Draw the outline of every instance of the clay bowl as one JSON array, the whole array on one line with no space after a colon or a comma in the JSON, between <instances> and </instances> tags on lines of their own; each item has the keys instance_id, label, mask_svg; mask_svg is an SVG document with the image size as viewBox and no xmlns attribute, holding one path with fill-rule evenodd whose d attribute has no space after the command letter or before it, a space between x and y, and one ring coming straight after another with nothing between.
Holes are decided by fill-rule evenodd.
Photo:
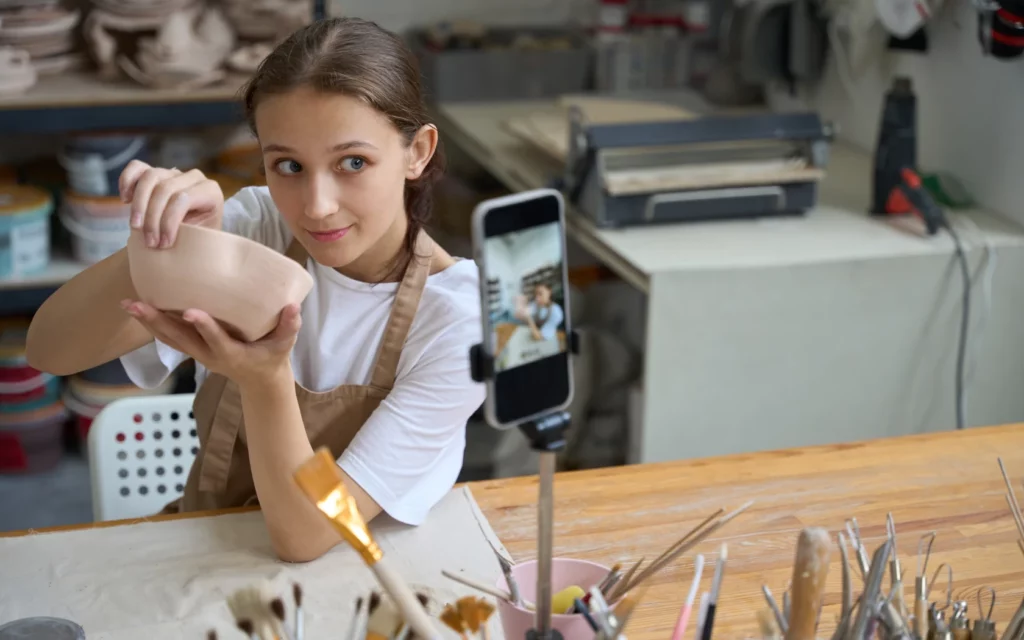
<instances>
[{"instance_id":1,"label":"clay bowl","mask_svg":"<svg viewBox=\"0 0 1024 640\"><path fill-rule=\"evenodd\" d=\"M174 246L164 249L151 249L146 246L141 231L132 230L127 245L131 279L141 300L163 311L180 313L189 308L200 309L217 319L237 338L251 342L265 336L276 327L281 310L288 304L302 302L312 288L313 280L303 266L265 246L230 233L187 225L181 227Z\"/></svg>"}]
</instances>

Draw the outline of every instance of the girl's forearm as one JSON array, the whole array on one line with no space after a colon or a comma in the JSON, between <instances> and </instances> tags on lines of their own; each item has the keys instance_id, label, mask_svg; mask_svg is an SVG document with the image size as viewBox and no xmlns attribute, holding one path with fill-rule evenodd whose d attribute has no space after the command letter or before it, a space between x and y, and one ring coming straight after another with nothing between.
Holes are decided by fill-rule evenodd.
<instances>
[{"instance_id":1,"label":"girl's forearm","mask_svg":"<svg viewBox=\"0 0 1024 640\"><path fill-rule=\"evenodd\" d=\"M289 369L268 379L240 387L248 444L250 462L256 491L275 551L282 560L293 562L306 562L320 557L340 541L340 536L316 508L301 492L293 478L294 471L314 454L307 436L295 392L293 374ZM345 476L345 481L368 521L381 510L357 485Z\"/></svg>"}]
</instances>

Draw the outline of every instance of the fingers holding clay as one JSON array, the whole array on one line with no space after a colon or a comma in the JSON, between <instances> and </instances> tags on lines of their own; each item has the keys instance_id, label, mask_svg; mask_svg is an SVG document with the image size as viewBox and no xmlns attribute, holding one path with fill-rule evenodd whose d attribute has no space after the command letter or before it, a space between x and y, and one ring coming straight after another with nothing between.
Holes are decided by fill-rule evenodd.
<instances>
[{"instance_id":1,"label":"fingers holding clay","mask_svg":"<svg viewBox=\"0 0 1024 640\"><path fill-rule=\"evenodd\" d=\"M167 248L174 244L180 224L192 224L220 230L224 201L223 194L218 184L208 178L200 171L195 169L184 173L176 169L153 168L141 162L137 165L129 165L122 174L123 194L131 199L131 226L143 232L147 246L151 248Z\"/></svg>"}]
</instances>

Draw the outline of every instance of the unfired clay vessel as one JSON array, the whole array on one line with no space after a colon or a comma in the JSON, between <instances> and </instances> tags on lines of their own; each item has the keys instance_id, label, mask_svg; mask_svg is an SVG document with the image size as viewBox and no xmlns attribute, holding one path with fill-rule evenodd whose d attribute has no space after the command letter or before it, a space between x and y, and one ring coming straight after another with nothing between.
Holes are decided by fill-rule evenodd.
<instances>
[{"instance_id":1,"label":"unfired clay vessel","mask_svg":"<svg viewBox=\"0 0 1024 640\"><path fill-rule=\"evenodd\" d=\"M260 244L230 233L188 225L181 226L174 246L163 249L151 249L146 246L141 231L133 230L127 244L131 279L141 300L163 311L180 312L192 308L204 311L224 324L234 336L250 342L265 336L276 327L281 310L288 304L301 303L312 289L313 281L308 272L294 261Z\"/></svg>"}]
</instances>

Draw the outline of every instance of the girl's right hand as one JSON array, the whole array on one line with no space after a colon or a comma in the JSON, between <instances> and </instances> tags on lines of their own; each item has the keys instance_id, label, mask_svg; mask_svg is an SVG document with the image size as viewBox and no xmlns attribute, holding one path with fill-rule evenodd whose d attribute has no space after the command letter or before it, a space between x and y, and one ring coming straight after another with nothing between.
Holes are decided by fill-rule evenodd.
<instances>
[{"instance_id":1,"label":"girl's right hand","mask_svg":"<svg viewBox=\"0 0 1024 640\"><path fill-rule=\"evenodd\" d=\"M181 224L190 224L220 230L223 216L224 197L219 185L196 169L183 173L176 169L166 169L153 167L139 160L132 160L124 169L119 179L119 188L123 202L131 204L131 227L143 231L147 246L154 248L164 248L172 246L176 239L178 229Z\"/></svg>"}]
</instances>

